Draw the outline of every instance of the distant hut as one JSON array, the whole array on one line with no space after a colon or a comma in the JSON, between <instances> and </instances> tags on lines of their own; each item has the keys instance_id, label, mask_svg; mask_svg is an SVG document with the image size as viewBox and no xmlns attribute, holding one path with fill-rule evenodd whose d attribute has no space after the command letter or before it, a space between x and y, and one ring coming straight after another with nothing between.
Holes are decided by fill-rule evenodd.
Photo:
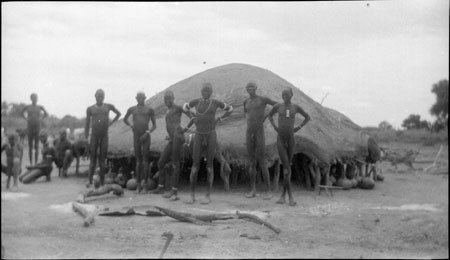
<instances>
[{"instance_id":1,"label":"distant hut","mask_svg":"<svg viewBox=\"0 0 450 260\"><path fill-rule=\"evenodd\" d=\"M329 164L338 159L349 158L355 158L364 161L368 154L367 135L362 133L362 128L354 123L346 116L332 109L323 106L309 97L298 88L279 76L268 70L245 64L229 64L210 69L192 76L173 85L148 99L146 103L155 109L157 128L151 135L151 151L155 154L160 153L168 142L164 139L167 135L164 118L167 109L163 101L163 95L166 90L171 90L175 96L175 103L181 105L193 99L201 97L200 90L204 82L210 82L214 88L212 97L232 105L234 109L233 114L217 126L217 139L223 153L231 165L242 165L246 163L248 158L245 143L246 120L243 108L243 102L248 96L245 87L250 80L258 84L257 94L269 97L277 102L282 102L281 91L290 87L294 94L292 102L301 106L311 117L311 122L295 134L296 145L295 150L296 155L300 153L319 163ZM110 133L108 158L133 157L132 131L125 124L119 122L110 127ZM268 120L264 123L266 144L266 160L271 164L279 158L276 146L276 134ZM188 119L183 115L182 120L182 126L187 125ZM304 119L296 116L296 126ZM271 106L267 106L267 114L270 110Z\"/></svg>"}]
</instances>

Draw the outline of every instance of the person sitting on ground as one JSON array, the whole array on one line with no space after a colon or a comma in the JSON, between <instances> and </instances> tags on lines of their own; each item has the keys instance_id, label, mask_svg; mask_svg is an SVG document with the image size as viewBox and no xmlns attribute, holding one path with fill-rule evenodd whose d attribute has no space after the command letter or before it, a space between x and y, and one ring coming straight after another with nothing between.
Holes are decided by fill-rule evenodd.
<instances>
[{"instance_id":1,"label":"person sitting on ground","mask_svg":"<svg viewBox=\"0 0 450 260\"><path fill-rule=\"evenodd\" d=\"M1 152L5 151L6 155L7 162L6 166L3 164L1 164L2 172L8 176L7 180L6 189L10 189L10 182L12 176L14 183L13 182L14 191L18 191L18 186L17 179L20 173L21 169L22 157L23 153L23 149L22 145L18 142L16 134L8 134L8 143L4 144L1 148Z\"/></svg>"},{"instance_id":2,"label":"person sitting on ground","mask_svg":"<svg viewBox=\"0 0 450 260\"><path fill-rule=\"evenodd\" d=\"M54 146L56 150L56 154L55 163L58 168L60 176L67 177L67 171L71 164L73 160L73 146L71 142L67 139L67 134L66 130L62 129L60 132L59 138L54 140Z\"/></svg>"},{"instance_id":3,"label":"person sitting on ground","mask_svg":"<svg viewBox=\"0 0 450 260\"><path fill-rule=\"evenodd\" d=\"M55 148L49 145L48 138L48 134L44 131L42 131L39 136L40 140L43 145L42 154L42 161L32 166L26 166L28 171L19 176L19 181L26 184L33 182L42 176L46 176L47 183L51 181L51 173L53 169L52 164L55 160L56 156L56 152Z\"/></svg>"},{"instance_id":4,"label":"person sitting on ground","mask_svg":"<svg viewBox=\"0 0 450 260\"><path fill-rule=\"evenodd\" d=\"M310 116L300 106L291 103L293 93L291 88L282 91L282 98L284 102L275 105L266 117L269 117L270 122L275 130L278 134L277 139L277 145L279 156L283 166L283 178L284 182L282 194L280 198L276 203L281 204L285 203L286 192L288 193L290 206L295 206L296 204L293 198L291 188L291 168L293 155L295 144L294 134L310 121ZM297 113L301 114L305 119L300 126L294 128L295 116ZM275 125L273 117L278 112L278 126Z\"/></svg>"}]
</instances>

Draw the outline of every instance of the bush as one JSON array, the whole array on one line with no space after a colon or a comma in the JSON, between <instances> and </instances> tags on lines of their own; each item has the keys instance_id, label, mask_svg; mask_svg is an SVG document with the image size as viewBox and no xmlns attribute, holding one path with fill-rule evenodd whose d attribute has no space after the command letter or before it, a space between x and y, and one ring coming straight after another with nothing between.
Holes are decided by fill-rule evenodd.
<instances>
[{"instance_id":1,"label":"bush","mask_svg":"<svg viewBox=\"0 0 450 260\"><path fill-rule=\"evenodd\" d=\"M371 127L369 128L364 128L377 142L382 143L396 142L411 143L421 144L425 146L433 146L439 143L448 143L448 131L433 132L423 129L398 130L388 129L380 129Z\"/></svg>"}]
</instances>

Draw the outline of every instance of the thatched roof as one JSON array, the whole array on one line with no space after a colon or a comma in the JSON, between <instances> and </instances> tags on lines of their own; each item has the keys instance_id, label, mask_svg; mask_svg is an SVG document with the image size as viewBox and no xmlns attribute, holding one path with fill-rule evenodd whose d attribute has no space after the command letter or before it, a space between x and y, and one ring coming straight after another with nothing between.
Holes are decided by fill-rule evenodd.
<instances>
[{"instance_id":1,"label":"thatched roof","mask_svg":"<svg viewBox=\"0 0 450 260\"><path fill-rule=\"evenodd\" d=\"M243 108L243 102L248 96L245 87L250 80L258 84L257 94L269 97L275 101L282 102L281 91L287 87L291 87L294 94L292 102L301 106L311 117L311 121L295 135L296 142L295 153L301 152L313 159L327 163L335 159L345 157L356 157L362 159L367 155L367 137L361 138L361 127L352 122L348 117L334 110L325 107L313 100L289 82L268 70L245 64L229 64L210 69L180 81L148 99L145 103L155 109L157 128L152 135L151 150L155 152L161 152L167 143L165 139L167 135L164 118L167 109L163 101L163 95L166 90L172 90L175 96L175 103L180 105L193 99L201 97L200 90L204 82L210 82L213 86L213 98L226 102L234 107L234 111L232 115L217 127L218 141L222 149L230 154L233 160L244 162L247 158L245 143L246 120ZM132 131L120 120L110 128L108 157L127 157L133 155ZM272 161L278 157L276 146L276 134L268 119L265 123L266 151L267 160ZM182 127L188 123L187 117L182 116ZM303 119L299 115L295 117L297 126ZM266 114L272 108L267 105ZM218 109L218 114L224 113Z\"/></svg>"}]
</instances>

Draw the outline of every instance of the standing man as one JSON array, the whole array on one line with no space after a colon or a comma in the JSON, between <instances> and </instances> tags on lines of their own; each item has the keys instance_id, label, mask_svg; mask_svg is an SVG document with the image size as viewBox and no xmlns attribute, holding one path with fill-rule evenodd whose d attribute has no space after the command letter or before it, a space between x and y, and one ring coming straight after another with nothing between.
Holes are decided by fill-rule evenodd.
<instances>
[{"instance_id":1,"label":"standing man","mask_svg":"<svg viewBox=\"0 0 450 260\"><path fill-rule=\"evenodd\" d=\"M104 176L106 169L106 163L105 163L108 147L108 127L120 118L121 114L112 104L104 103L105 92L101 89L98 89L95 94L96 104L93 105L87 108L86 114L85 137L88 140L91 120L92 122L92 131L90 141L90 155L89 182L87 185L88 188L91 184L97 161L97 152L99 149L99 155L98 155L100 170L100 185L104 185ZM113 111L116 115L114 119L109 123L109 111Z\"/></svg>"},{"instance_id":2,"label":"standing man","mask_svg":"<svg viewBox=\"0 0 450 260\"><path fill-rule=\"evenodd\" d=\"M35 163L37 163L38 156L39 152L39 136L41 128L41 122L44 118L48 116L48 114L44 107L40 105L37 105L38 96L33 92L30 97L32 104L25 106L20 115L27 121L27 130L28 138L29 154L30 164L33 165L32 157L33 145L34 141L35 157ZM25 111L28 114L25 118ZM43 116L41 118L41 112L43 112Z\"/></svg>"},{"instance_id":3,"label":"standing man","mask_svg":"<svg viewBox=\"0 0 450 260\"><path fill-rule=\"evenodd\" d=\"M183 107L184 111L187 111L195 107L196 111L195 119L196 131L194 138L193 157L193 164L190 176L190 182L191 198L187 203L192 205L195 201L195 186L197 181L197 177L200 164L200 159L202 152L205 152L207 161L207 173L209 186L205 197L206 201L202 202L202 204L207 204L211 202L210 195L214 179L213 160L215 156L217 142L216 129L216 124L231 114L233 110L232 106L211 98L211 96L213 91L211 83L204 83L204 84L201 90L202 98L195 99L187 103ZM216 110L220 108L226 111L221 117L216 118Z\"/></svg>"},{"instance_id":4,"label":"standing man","mask_svg":"<svg viewBox=\"0 0 450 260\"><path fill-rule=\"evenodd\" d=\"M282 91L282 98L285 102L282 104L276 104L272 109L268 115L270 121L273 127L278 134L277 139L277 145L279 156L283 166L283 176L284 182L282 194L280 198L276 203L281 204L285 203L286 190L289 196L289 206L295 206L296 204L292 195L290 177L291 179L291 165L293 156L294 146L295 146L294 133L298 131L310 121L310 117L300 106L291 103L291 99L294 94L290 88ZM305 119L300 126L294 128L295 116L297 113L301 114ZM273 119L273 115L278 113L278 126L276 126Z\"/></svg>"},{"instance_id":5,"label":"standing man","mask_svg":"<svg viewBox=\"0 0 450 260\"><path fill-rule=\"evenodd\" d=\"M124 118L124 123L132 128L135 155L136 161L136 169L137 185L136 194L142 191L141 182L143 178L144 181L144 193L147 193L149 157L151 138L151 134L156 128L156 123L154 114L154 110L150 107L145 105L146 95L142 92L138 92L136 96L137 105L129 108ZM133 125L129 125L128 118L132 115L133 117ZM151 119L152 127L149 131L149 123Z\"/></svg>"},{"instance_id":6,"label":"standing man","mask_svg":"<svg viewBox=\"0 0 450 260\"><path fill-rule=\"evenodd\" d=\"M257 84L253 82L249 82L246 87L247 92L249 93L249 97L244 102L244 111L246 114L247 124L246 139L246 143L248 154L250 161L250 175L251 189L249 193L245 195L248 199L256 196L256 164L258 161L263 175L264 181L266 182L267 190L263 195L263 199L271 199L271 187L269 174L264 156L265 142L264 126L265 114L264 116L266 104L267 105L275 106L276 102L267 97L256 95Z\"/></svg>"},{"instance_id":7,"label":"standing man","mask_svg":"<svg viewBox=\"0 0 450 260\"><path fill-rule=\"evenodd\" d=\"M165 198L172 198L169 200L174 201L178 200L177 188L180 172L180 163L183 150L183 145L185 142L184 134L185 130L180 126L182 113L186 114L190 118L192 117L190 111L184 111L181 106L174 104L174 95L172 91L169 90L165 92L164 98L164 102L168 109L165 117L166 125L166 129L168 133L168 139L169 141L162 154L158 162L159 176L159 183L157 188L151 193L161 194L164 189L164 172L168 172L163 170L171 159L173 168L170 181L172 190L162 196Z\"/></svg>"},{"instance_id":8,"label":"standing man","mask_svg":"<svg viewBox=\"0 0 450 260\"><path fill-rule=\"evenodd\" d=\"M59 134L59 138L54 140L54 146L56 150L56 154L55 163L58 168L59 174L60 176L67 177L67 171L71 164L73 160L73 145L67 138L67 132L65 129L61 129Z\"/></svg>"},{"instance_id":9,"label":"standing man","mask_svg":"<svg viewBox=\"0 0 450 260\"><path fill-rule=\"evenodd\" d=\"M18 191L18 184L17 180L19 176L21 168L23 149L22 145L18 141L17 135L13 134L8 134L8 143L4 144L1 148L1 152L5 151L7 163L5 167L5 165L1 164L2 172L8 176L7 179L6 189L10 189L10 181L13 176L13 183L14 191Z\"/></svg>"}]
</instances>

